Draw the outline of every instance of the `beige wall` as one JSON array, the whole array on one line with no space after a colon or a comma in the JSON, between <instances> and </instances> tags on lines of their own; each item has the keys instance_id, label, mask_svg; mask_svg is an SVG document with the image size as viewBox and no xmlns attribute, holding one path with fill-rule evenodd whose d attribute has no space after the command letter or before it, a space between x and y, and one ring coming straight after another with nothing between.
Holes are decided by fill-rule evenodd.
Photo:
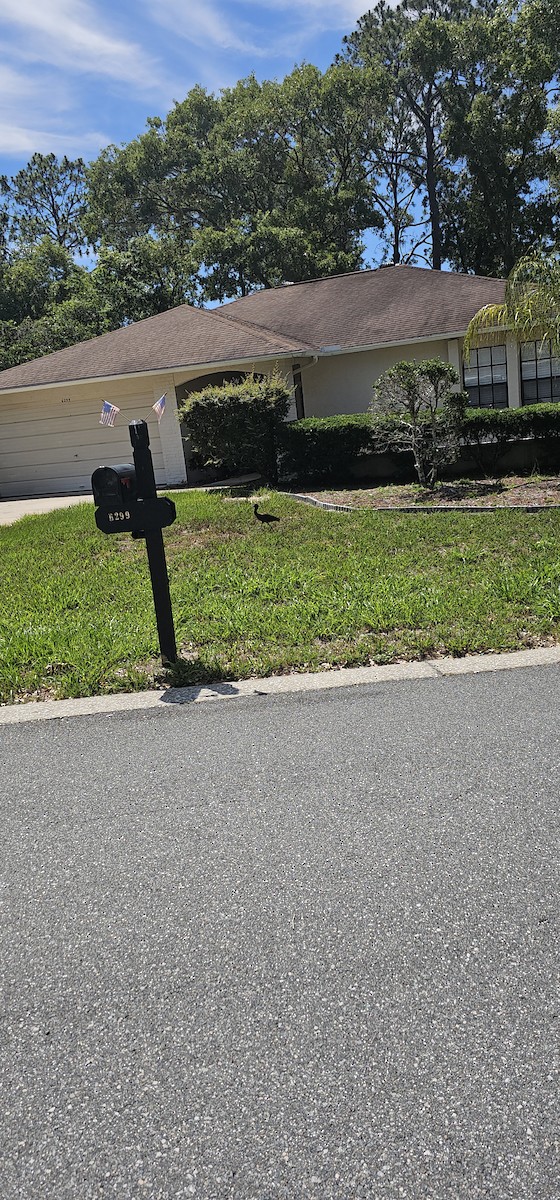
<instances>
[{"instance_id":1,"label":"beige wall","mask_svg":"<svg viewBox=\"0 0 560 1200\"><path fill-rule=\"evenodd\" d=\"M131 461L131 448L127 423L134 419L147 419L158 487L184 481L185 474L172 375L107 382L73 385L0 395L0 497L91 492L91 473L98 465ZM113 428L98 424L104 399L121 409ZM163 392L167 392L166 412L159 426L151 407Z\"/></svg>"},{"instance_id":2,"label":"beige wall","mask_svg":"<svg viewBox=\"0 0 560 1200\"><path fill-rule=\"evenodd\" d=\"M373 350L322 357L317 362L304 367L302 374L305 416L326 416L367 411L371 398L373 382L386 370L403 359L416 360L438 357L448 362L448 340L438 340Z\"/></svg>"}]
</instances>

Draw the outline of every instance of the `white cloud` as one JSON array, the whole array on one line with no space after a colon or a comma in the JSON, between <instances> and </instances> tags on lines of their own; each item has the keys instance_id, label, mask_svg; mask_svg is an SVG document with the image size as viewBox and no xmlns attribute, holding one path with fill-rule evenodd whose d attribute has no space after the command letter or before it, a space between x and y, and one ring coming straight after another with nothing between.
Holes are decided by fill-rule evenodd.
<instances>
[{"instance_id":1,"label":"white cloud","mask_svg":"<svg viewBox=\"0 0 560 1200\"><path fill-rule=\"evenodd\" d=\"M293 18L299 17L303 25L312 18L314 24L318 24L324 29L343 29L348 31L367 10L373 6L375 0L369 5L363 0L298 0L297 7L293 5L293 0L245 0L245 3L253 4L256 9L267 9L277 11L288 11Z\"/></svg>"},{"instance_id":2,"label":"white cloud","mask_svg":"<svg viewBox=\"0 0 560 1200\"><path fill-rule=\"evenodd\" d=\"M215 48L226 51L233 51L261 56L266 52L262 44L254 35L256 30L245 22L239 21L233 26L219 6L210 0L190 0L188 7L183 0L156 0L148 5L152 19L172 31L177 36L182 37L194 45L204 49Z\"/></svg>"},{"instance_id":3,"label":"white cloud","mask_svg":"<svg viewBox=\"0 0 560 1200\"><path fill-rule=\"evenodd\" d=\"M72 157L84 157L93 156L111 140L106 135L98 132L60 134L51 130L18 125L13 122L0 117L0 153L15 157L29 157L36 152L48 154L65 155Z\"/></svg>"},{"instance_id":4,"label":"white cloud","mask_svg":"<svg viewBox=\"0 0 560 1200\"><path fill-rule=\"evenodd\" d=\"M44 69L19 71L9 64L0 63L0 154L16 158L29 156L34 152L66 154L72 157L92 155L111 140L101 131L79 129L80 118L76 113L75 96L68 80L59 73Z\"/></svg>"},{"instance_id":5,"label":"white cloud","mask_svg":"<svg viewBox=\"0 0 560 1200\"><path fill-rule=\"evenodd\" d=\"M313 40L328 32L352 33L359 18L373 5L364 0L258 0L187 0L144 0L145 10L152 20L170 31L188 45L206 51L206 59L199 60L198 69L201 76L212 57L229 52L244 54L258 60L296 59L303 56L313 60ZM270 25L271 19L275 22L273 34ZM398 0L389 0L390 7Z\"/></svg>"},{"instance_id":6,"label":"white cloud","mask_svg":"<svg viewBox=\"0 0 560 1200\"><path fill-rule=\"evenodd\" d=\"M156 77L155 62L138 44L107 32L107 17L85 0L0 0L0 20L15 32L16 40L13 48L20 59L45 63L68 72L83 71L137 84L145 91L145 83Z\"/></svg>"}]
</instances>

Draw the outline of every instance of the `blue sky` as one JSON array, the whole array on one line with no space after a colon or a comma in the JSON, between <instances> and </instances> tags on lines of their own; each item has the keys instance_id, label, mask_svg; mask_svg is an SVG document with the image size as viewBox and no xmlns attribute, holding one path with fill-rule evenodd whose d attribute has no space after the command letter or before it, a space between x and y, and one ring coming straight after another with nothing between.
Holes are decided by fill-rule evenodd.
<instances>
[{"instance_id":1,"label":"blue sky","mask_svg":"<svg viewBox=\"0 0 560 1200\"><path fill-rule=\"evenodd\" d=\"M340 48L343 35L351 31L368 4L362 0L116 0L15 0L0 0L0 173L13 174L37 151L92 159L107 144L128 141L144 129L148 115L163 115L197 83L215 92L254 71L259 78L282 78L298 62L309 61L324 69Z\"/></svg>"}]
</instances>

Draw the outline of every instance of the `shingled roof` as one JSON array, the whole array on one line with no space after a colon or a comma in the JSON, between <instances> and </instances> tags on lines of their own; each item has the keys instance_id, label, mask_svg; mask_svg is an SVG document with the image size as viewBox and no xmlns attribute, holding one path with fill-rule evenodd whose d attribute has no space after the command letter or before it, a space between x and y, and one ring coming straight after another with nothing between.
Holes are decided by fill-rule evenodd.
<instances>
[{"instance_id":1,"label":"shingled roof","mask_svg":"<svg viewBox=\"0 0 560 1200\"><path fill-rule=\"evenodd\" d=\"M261 291L209 311L185 305L1 372L0 391L100 378L115 377L208 365L254 361L405 342L463 333L473 315L484 305L503 301L505 281L401 265L353 273Z\"/></svg>"},{"instance_id":2,"label":"shingled roof","mask_svg":"<svg viewBox=\"0 0 560 1200\"><path fill-rule=\"evenodd\" d=\"M382 345L464 333L472 317L483 306L504 301L505 280L435 270L404 265L396 265L261 291L222 306L217 311L232 320L245 319L288 337L303 338L318 349L351 348Z\"/></svg>"},{"instance_id":3,"label":"shingled roof","mask_svg":"<svg viewBox=\"0 0 560 1200\"><path fill-rule=\"evenodd\" d=\"M0 392L19 388L151 372L158 372L192 366L254 360L313 352L300 338L292 339L248 323L241 318L227 321L217 312L182 305L168 311L0 372Z\"/></svg>"}]
</instances>

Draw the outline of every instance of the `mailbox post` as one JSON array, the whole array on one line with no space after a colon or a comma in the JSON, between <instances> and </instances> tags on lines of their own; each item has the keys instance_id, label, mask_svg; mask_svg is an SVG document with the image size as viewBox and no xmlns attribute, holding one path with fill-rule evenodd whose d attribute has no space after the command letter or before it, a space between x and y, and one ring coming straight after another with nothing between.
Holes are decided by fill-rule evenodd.
<instances>
[{"instance_id":1,"label":"mailbox post","mask_svg":"<svg viewBox=\"0 0 560 1200\"><path fill-rule=\"evenodd\" d=\"M176 518L175 504L166 497L158 497L149 442L148 426L144 420L129 423L129 433L133 451L134 464L119 464L113 467L101 466L92 475L92 488L96 507L95 516L97 527L104 533L130 532L134 538L145 538L150 572L162 662L167 665L177 661L176 642L165 553L161 528L173 523Z\"/></svg>"},{"instance_id":2,"label":"mailbox post","mask_svg":"<svg viewBox=\"0 0 560 1200\"><path fill-rule=\"evenodd\" d=\"M140 532L136 536L145 536L162 660L164 664L172 663L177 660L176 642L162 530L161 526L155 530ZM144 501L157 500L157 493L152 456L149 446L149 433L147 423L143 420L136 420L129 423L129 433L133 451L137 488ZM173 521L175 518L175 507L173 503Z\"/></svg>"}]
</instances>

